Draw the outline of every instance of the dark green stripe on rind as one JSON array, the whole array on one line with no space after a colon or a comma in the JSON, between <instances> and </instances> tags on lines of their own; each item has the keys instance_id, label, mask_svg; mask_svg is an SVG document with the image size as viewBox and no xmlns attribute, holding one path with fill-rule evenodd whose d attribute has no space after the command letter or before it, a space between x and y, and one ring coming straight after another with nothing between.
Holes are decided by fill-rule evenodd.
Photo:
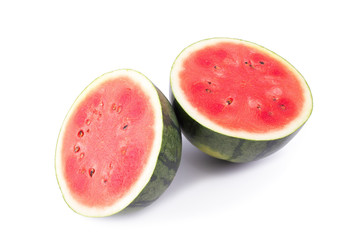
<instances>
[{"instance_id":1,"label":"dark green stripe on rind","mask_svg":"<svg viewBox=\"0 0 360 240\"><path fill-rule=\"evenodd\" d=\"M159 197L169 186L175 176L180 163L182 147L181 132L176 116L169 102L163 94L157 89L161 104L163 120L163 131L161 148L155 168L152 177L145 187L133 202L128 207L143 207L149 205Z\"/></svg>"},{"instance_id":2,"label":"dark green stripe on rind","mask_svg":"<svg viewBox=\"0 0 360 240\"><path fill-rule=\"evenodd\" d=\"M247 162L263 158L275 152L287 144L297 133L299 129L287 136L283 138L272 140L252 140L237 138L221 134L210 129L200 124L188 115L174 97L175 96L171 95L171 100L183 133L186 138L194 145L202 151L211 156L221 159L236 163Z\"/></svg>"}]
</instances>

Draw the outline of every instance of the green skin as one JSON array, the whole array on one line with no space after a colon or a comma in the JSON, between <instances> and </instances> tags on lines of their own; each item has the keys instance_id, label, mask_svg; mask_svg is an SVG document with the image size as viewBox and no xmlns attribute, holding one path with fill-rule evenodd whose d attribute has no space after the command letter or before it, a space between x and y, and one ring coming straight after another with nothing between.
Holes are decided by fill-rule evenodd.
<instances>
[{"instance_id":1,"label":"green skin","mask_svg":"<svg viewBox=\"0 0 360 240\"><path fill-rule=\"evenodd\" d=\"M285 137L279 139L259 141L260 140L252 140L237 138L218 133L202 125L187 114L172 94L171 95L171 99L174 109L179 121L184 136L195 146L205 153L213 157L224 160L236 163L242 163L260 159L265 157L275 152L284 146L297 134L301 127L291 134Z\"/></svg>"},{"instance_id":2,"label":"green skin","mask_svg":"<svg viewBox=\"0 0 360 240\"><path fill-rule=\"evenodd\" d=\"M150 204L158 198L168 187L174 178L180 163L182 147L181 131L175 114L169 102L159 89L157 89L162 108L163 122L163 132L161 149L158 158L157 163L152 176L150 180L145 187L128 207L129 208L140 207L144 207Z\"/></svg>"}]
</instances>

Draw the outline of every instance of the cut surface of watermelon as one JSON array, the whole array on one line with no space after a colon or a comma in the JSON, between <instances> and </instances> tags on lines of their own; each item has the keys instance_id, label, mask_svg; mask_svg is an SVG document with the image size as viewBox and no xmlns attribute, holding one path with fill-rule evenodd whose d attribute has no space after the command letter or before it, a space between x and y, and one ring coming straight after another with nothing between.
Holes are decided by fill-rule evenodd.
<instances>
[{"instance_id":1,"label":"cut surface of watermelon","mask_svg":"<svg viewBox=\"0 0 360 240\"><path fill-rule=\"evenodd\" d=\"M174 64L171 73L172 92L180 105L189 115L203 125L217 132L235 137L257 140L277 139L290 134L306 121L312 110L312 98L308 86L298 71L282 58L268 50L255 44L237 39L215 38L198 42L188 47L179 55Z\"/></svg>"},{"instance_id":2,"label":"cut surface of watermelon","mask_svg":"<svg viewBox=\"0 0 360 240\"><path fill-rule=\"evenodd\" d=\"M273 52L259 45L239 39L225 38L213 38L199 41L185 48L174 61L170 74L171 90L171 100L184 135L192 144L205 153L213 157L233 162L247 162L263 158L275 152L287 144L299 131L311 115L312 109L312 97L309 87L300 73L288 62Z\"/></svg>"},{"instance_id":3,"label":"cut surface of watermelon","mask_svg":"<svg viewBox=\"0 0 360 240\"><path fill-rule=\"evenodd\" d=\"M119 70L105 74L97 79L85 89L74 103L66 117L59 136L56 154L56 173L60 188L67 203L75 211L86 216L104 216L113 214L128 206L143 190L154 174L159 158L164 139L164 124L163 107L164 103L160 100L159 92L145 76L133 70ZM174 158L175 163L180 159Z\"/></svg>"}]
</instances>

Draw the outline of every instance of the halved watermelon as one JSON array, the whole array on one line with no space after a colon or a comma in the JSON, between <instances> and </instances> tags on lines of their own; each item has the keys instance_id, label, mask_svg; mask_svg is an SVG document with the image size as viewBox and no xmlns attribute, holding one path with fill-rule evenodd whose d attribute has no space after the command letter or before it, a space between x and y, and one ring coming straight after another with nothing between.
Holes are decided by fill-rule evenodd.
<instances>
[{"instance_id":1,"label":"halved watermelon","mask_svg":"<svg viewBox=\"0 0 360 240\"><path fill-rule=\"evenodd\" d=\"M172 102L183 132L190 142L204 152L214 157L233 162L245 162L262 158L279 149L287 143L298 131L312 114L312 97L309 87L300 73L285 60L273 52L253 43L237 39L223 38L214 38L200 41L184 49L175 60L171 70L171 80Z\"/></svg>"},{"instance_id":2,"label":"halved watermelon","mask_svg":"<svg viewBox=\"0 0 360 240\"><path fill-rule=\"evenodd\" d=\"M55 162L57 180L65 200L74 211L82 215L96 217L112 215L129 206L143 206L147 205L159 197L171 183L179 166L181 153L181 134L176 117L170 104L163 94L143 75L133 70L124 69L107 73L93 81L78 97L68 113L65 119L58 138Z\"/></svg>"}]
</instances>

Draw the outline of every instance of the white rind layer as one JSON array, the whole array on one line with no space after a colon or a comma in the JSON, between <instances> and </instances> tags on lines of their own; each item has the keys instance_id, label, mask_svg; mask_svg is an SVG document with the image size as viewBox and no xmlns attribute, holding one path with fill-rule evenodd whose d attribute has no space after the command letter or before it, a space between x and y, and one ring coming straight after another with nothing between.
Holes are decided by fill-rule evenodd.
<instances>
[{"instance_id":1,"label":"white rind layer","mask_svg":"<svg viewBox=\"0 0 360 240\"><path fill-rule=\"evenodd\" d=\"M282 138L289 135L294 132L305 123L311 114L313 105L311 92L303 76L287 61L273 52L263 47L253 43L238 39L228 38L212 38L200 41L193 44L184 49L177 57L172 67L170 76L171 82L171 87L174 97L188 115L202 125L218 133L238 138L253 140L270 140ZM207 47L217 44L222 42L226 42L244 45L254 48L271 56L281 62L290 69L297 78L303 90L304 96L304 104L299 116L281 129L270 131L266 133L255 133L239 130L236 131L225 128L200 113L187 99L186 95L180 86L180 79L179 74L183 69L183 62L188 56L194 52Z\"/></svg>"},{"instance_id":2,"label":"white rind layer","mask_svg":"<svg viewBox=\"0 0 360 240\"><path fill-rule=\"evenodd\" d=\"M87 216L96 217L108 216L118 212L127 207L138 195L143 189L149 181L152 175L156 165L161 146L163 129L162 109L159 97L155 86L142 74L136 71L129 69L121 69L107 73L94 80L78 97L70 109L64 120L58 139L56 150L55 165L57 179L64 198L69 207L79 214ZM150 104L154 109L155 122L154 129L155 136L152 148L148 162L139 178L124 196L111 206L101 207L91 207L84 205L76 200L72 195L63 174L63 160L61 151L63 138L67 128L67 124L70 117L75 110L78 109L79 104L86 98L87 94L94 90L103 83L109 80L118 78L119 77L127 77L139 86L150 99Z\"/></svg>"}]
</instances>

